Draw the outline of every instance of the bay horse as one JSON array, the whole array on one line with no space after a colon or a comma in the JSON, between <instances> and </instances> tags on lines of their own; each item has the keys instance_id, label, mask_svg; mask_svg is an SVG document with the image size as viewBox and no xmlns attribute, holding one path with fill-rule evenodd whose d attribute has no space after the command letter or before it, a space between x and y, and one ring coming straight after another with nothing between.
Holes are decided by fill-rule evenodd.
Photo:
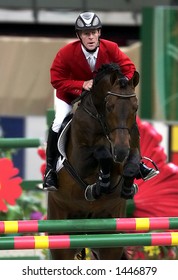
<instances>
[{"instance_id":1,"label":"bay horse","mask_svg":"<svg viewBox=\"0 0 178 280\"><path fill-rule=\"evenodd\" d=\"M136 114L138 107L138 100L135 92L135 88L139 81L139 75L137 71L131 80L126 81L118 65L113 63L109 64L104 64L98 71L94 80L92 89L82 94L76 110L68 127L65 148L65 158L64 165L58 172L58 191L48 193L48 209L47 218L50 220L72 219L113 218L126 217L126 199L133 197L133 186L134 176L123 176L124 166L129 163L129 159L135 157L136 166L138 167L140 159L139 154L134 145L134 137L132 129L136 122ZM124 258L124 248L91 248L95 259L120 259ZM73 260L77 251L74 249L50 249L52 259L69 260ZM78 248L82 253L83 259L86 257L82 248ZM135 169L135 174L139 171ZM126 186L125 190L122 185Z\"/></svg>"}]
</instances>

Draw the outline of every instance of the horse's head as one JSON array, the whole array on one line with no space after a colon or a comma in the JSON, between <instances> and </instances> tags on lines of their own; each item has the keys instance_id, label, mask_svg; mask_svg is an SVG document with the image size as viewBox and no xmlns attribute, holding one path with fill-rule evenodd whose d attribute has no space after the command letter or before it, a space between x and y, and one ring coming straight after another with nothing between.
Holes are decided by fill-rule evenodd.
<instances>
[{"instance_id":1,"label":"horse's head","mask_svg":"<svg viewBox=\"0 0 178 280\"><path fill-rule=\"evenodd\" d=\"M102 85L102 89L100 92L98 87L95 92L96 107L100 115L101 120L105 133L111 144L111 149L113 158L115 162L122 162L127 159L130 151L131 135L132 128L135 124L136 120L136 114L138 107L138 101L135 92L135 88L139 81L139 76L138 72L135 72L133 78L127 82L127 81L123 79L124 77L117 65L113 64L109 64L110 70L105 74L104 78L99 78L99 81L95 84ZM106 69L106 65L101 69ZM103 79L106 81L102 83Z\"/></svg>"}]
</instances>

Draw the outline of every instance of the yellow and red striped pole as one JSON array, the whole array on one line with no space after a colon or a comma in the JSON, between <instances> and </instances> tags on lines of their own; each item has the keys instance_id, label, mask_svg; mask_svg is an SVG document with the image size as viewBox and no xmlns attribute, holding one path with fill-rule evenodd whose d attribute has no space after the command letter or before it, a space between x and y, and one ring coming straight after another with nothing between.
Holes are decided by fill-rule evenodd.
<instances>
[{"instance_id":1,"label":"yellow and red striped pole","mask_svg":"<svg viewBox=\"0 0 178 280\"><path fill-rule=\"evenodd\" d=\"M27 236L5 237L0 237L0 250L4 250L15 249L15 250L22 249L68 249L85 247L90 248L106 248L110 247L131 246L178 246L178 232L159 232L155 233L127 233L105 234L69 235L62 235L40 236Z\"/></svg>"},{"instance_id":2,"label":"yellow and red striped pole","mask_svg":"<svg viewBox=\"0 0 178 280\"><path fill-rule=\"evenodd\" d=\"M0 234L26 233L45 232L55 233L66 232L84 232L107 231L118 232L139 231L162 230L178 230L178 217L153 217L151 218L118 218L96 219L86 219L64 220L31 220L9 221L0 221Z\"/></svg>"}]
</instances>

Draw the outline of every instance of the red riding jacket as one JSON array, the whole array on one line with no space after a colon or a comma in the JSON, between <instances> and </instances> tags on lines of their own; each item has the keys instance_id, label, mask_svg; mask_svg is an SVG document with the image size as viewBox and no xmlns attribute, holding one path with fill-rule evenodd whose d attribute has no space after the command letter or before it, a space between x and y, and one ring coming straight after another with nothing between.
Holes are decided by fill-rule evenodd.
<instances>
[{"instance_id":1,"label":"red riding jacket","mask_svg":"<svg viewBox=\"0 0 178 280\"><path fill-rule=\"evenodd\" d=\"M80 40L77 40L71 43L70 43L59 50L53 62L50 70L51 76L51 83L56 90L56 94L58 98L64 101L69 104L77 97L81 94L82 90L83 83L88 80L93 79L95 75L95 71L93 72L91 71L87 60L82 50ZM100 38L100 42L98 54L96 62L95 70L101 67L102 64L111 63L118 63L124 75L129 79L131 79L133 75L135 70L135 66L128 56L121 51L116 43L106 40Z\"/></svg>"}]
</instances>

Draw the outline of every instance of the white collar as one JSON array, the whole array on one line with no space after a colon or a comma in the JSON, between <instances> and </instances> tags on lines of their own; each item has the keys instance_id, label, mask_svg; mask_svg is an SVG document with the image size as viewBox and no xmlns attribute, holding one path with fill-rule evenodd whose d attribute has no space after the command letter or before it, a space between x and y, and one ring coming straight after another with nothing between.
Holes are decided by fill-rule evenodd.
<instances>
[{"instance_id":1,"label":"white collar","mask_svg":"<svg viewBox=\"0 0 178 280\"><path fill-rule=\"evenodd\" d=\"M96 60L98 54L99 48L98 46L96 50L93 54L92 52L92 54L86 51L86 49L82 46L84 45L81 45L82 49L83 52L87 60L88 60L88 58L92 56L95 57Z\"/></svg>"}]
</instances>

